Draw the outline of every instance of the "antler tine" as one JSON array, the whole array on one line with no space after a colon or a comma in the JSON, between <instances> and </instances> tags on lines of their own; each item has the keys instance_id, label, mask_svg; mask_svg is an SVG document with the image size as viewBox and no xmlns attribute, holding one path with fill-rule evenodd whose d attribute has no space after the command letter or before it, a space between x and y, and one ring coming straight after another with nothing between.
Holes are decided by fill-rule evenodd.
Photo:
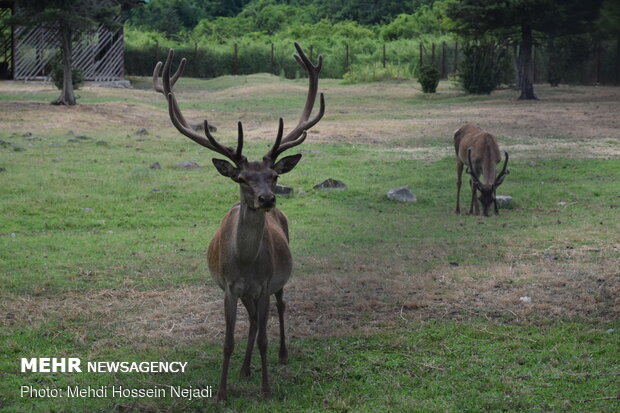
<instances>
[{"instance_id":1,"label":"antler tine","mask_svg":"<svg viewBox=\"0 0 620 413\"><path fill-rule=\"evenodd\" d=\"M497 176L495 184L496 187L500 185L504 182L503 181L505 177L509 172L508 168L507 170L507 165L509 157L507 152L505 150L505 159L503 167L499 175Z\"/></svg>"},{"instance_id":2,"label":"antler tine","mask_svg":"<svg viewBox=\"0 0 620 413\"><path fill-rule=\"evenodd\" d=\"M183 58L180 63L174 75L170 76L170 72L175 50L170 49L166 60L163 65L162 82L160 86L159 81L159 74L162 66L162 62L158 62L155 67L153 74L153 86L155 90L163 94L168 101L169 115L172 122L179 132L193 140L195 142L228 158L238 165L241 162L245 159L241 154L243 143L243 133L240 125L240 134L238 138L238 146L236 150L219 144L209 131L207 120L204 121L204 128L207 139L193 130L185 119L179 107L176 97L172 88L182 74L188 59Z\"/></svg>"}]
</instances>

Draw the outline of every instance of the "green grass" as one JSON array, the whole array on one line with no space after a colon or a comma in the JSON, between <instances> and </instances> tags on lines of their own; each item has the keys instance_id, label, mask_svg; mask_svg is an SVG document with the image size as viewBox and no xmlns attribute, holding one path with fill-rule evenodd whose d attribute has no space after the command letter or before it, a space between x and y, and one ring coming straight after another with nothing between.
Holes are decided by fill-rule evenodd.
<instances>
[{"instance_id":1,"label":"green grass","mask_svg":"<svg viewBox=\"0 0 620 413\"><path fill-rule=\"evenodd\" d=\"M201 342L182 336L175 343L159 338L115 336L123 322L100 324L68 309L61 316L14 319L20 300L35 300L44 312L46 300L61 300L67 295L87 297L105 291L159 291L212 284L207 274L204 252L223 215L238 198L237 186L219 175L211 165L212 154L169 131L153 131L143 138L133 134L138 125L112 126L89 130L79 122L70 128L87 132L87 139L46 131L36 110L20 117L40 140L29 140L9 129L0 132L0 168L0 247L0 293L3 327L0 333L0 411L161 411L453 411L617 411L618 400L594 400L618 394L620 324L599 315L614 313L614 295L603 295L602 310L574 318L536 314L523 318L508 316L484 318L479 310L464 308L458 316L410 312L379 330L290 338L289 366L277 366L275 344L270 345L270 370L275 400L260 402L258 369L249 381L236 378L245 343L241 341L235 351L228 404L218 406L213 400L151 399L21 399L18 392L20 384L61 387L71 385L151 387L157 384L216 388L221 359L221 336ZM294 195L277 199L291 223L291 246L295 260L295 278L311 280L324 276L338 278L363 272L379 279L398 269L408 281L445 276L453 282L447 288L467 290L465 281L493 279L496 265L530 264L542 272L544 252L587 247L588 254L559 258L560 271L587 275L619 260L617 245L620 217L620 160L614 157L565 159L555 153L512 152L510 173L498 193L513 195L514 203L498 217L485 218L455 215L455 170L452 155L423 161L404 154L402 149L439 148L451 145L445 135L427 134L418 139L392 134L385 142L352 144L339 140L304 143L305 154L296 169L280 180L295 189ZM397 109L390 119L405 119L412 107L488 104L489 99L500 101L502 96L471 98L448 93L407 98L379 97L349 97L349 87L328 80L333 107L347 111L328 120L380 118L391 108ZM18 374L19 358L39 356L119 361L188 360L190 372L178 375L118 374ZM182 102L183 108L274 118L273 112L297 112L305 97L285 92L239 99L223 95L213 103L197 94ZM270 82L293 83L269 75L183 80L187 92L221 91ZM137 92L84 90L82 103L95 107L102 102L131 102L158 110L153 119L163 115L164 104ZM419 198L416 204L398 204L386 199L387 189L407 185ZM55 93L0 93L0 102L50 101ZM272 142L249 138L245 148L250 159L259 159ZM345 181L348 190L319 192L311 187L329 177ZM534 287L542 276L536 271L514 283ZM366 107L377 105L379 113L355 113L357 100ZM203 168L183 171L176 162L194 160ZM363 309L355 322L362 325L372 315ZM465 271L452 276L449 262L459 264ZM466 210L469 198L465 184L460 205ZM436 299L450 300L447 290L437 290ZM401 307L387 290L385 301ZM137 79L138 86L148 88L148 79ZM518 144L518 138L505 137L504 143ZM148 168L156 160L162 170Z\"/></svg>"}]
</instances>

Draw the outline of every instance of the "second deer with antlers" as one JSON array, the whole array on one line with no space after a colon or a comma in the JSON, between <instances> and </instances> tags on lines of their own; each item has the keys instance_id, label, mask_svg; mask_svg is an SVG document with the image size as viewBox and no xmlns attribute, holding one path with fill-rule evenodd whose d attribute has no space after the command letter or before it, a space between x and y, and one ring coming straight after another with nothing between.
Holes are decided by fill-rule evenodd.
<instances>
[{"instance_id":1,"label":"second deer with antlers","mask_svg":"<svg viewBox=\"0 0 620 413\"><path fill-rule=\"evenodd\" d=\"M250 161L242 154L243 144L242 122L238 123L237 145L235 149L220 144L210 133L206 119L203 124L206 137L194 132L182 114L172 88L182 73L187 59L182 59L177 71L171 76L173 53L171 49L163 66L162 83L158 80L162 64L158 61L153 74L154 89L166 97L171 121L180 132L197 143L229 159L233 164L221 159L212 159L219 173L237 183L240 189L240 202L234 205L222 221L208 248L208 267L215 281L225 291L224 306L226 326L223 363L217 399L224 401L227 397L227 378L230 360L234 345L234 334L238 299L242 301L248 313L250 323L245 357L240 372L241 376L249 376L252 352L256 340L261 358L262 383L261 388L263 396L267 398L271 396L267 367L267 322L271 295L275 295L280 325L280 338L279 361L287 364L287 353L284 328L284 313L283 288L290 278L292 267L287 218L276 206L275 188L278 176L292 170L300 160L301 153L276 160L283 152L300 144L305 140L307 131L321 120L325 110L324 95L320 94L320 108L316 116L310 118L317 95L319 74L322 66L322 55L318 59L318 64L314 65L307 57L299 45L295 43L297 53L294 57L303 69L307 71L309 79L309 88L306 103L298 125L283 138L283 121L280 117L277 136L272 147L260 161Z\"/></svg>"},{"instance_id":2,"label":"second deer with antlers","mask_svg":"<svg viewBox=\"0 0 620 413\"><path fill-rule=\"evenodd\" d=\"M496 166L501 160L500 150L495 137L491 134L473 125L465 125L457 130L454 135L454 142L457 160L457 194L456 213L460 213L460 200L461 178L464 164L468 165L467 171L471 174L471 185L472 195L469 214L479 214L478 199L482 204L483 214L488 217L491 204L494 205L495 214L499 213L496 199L496 190L502 183L507 173L508 153L505 151L505 160L501 172L496 176ZM484 178L484 182L479 181L481 172ZM480 191L480 197L476 199L476 191Z\"/></svg>"}]
</instances>

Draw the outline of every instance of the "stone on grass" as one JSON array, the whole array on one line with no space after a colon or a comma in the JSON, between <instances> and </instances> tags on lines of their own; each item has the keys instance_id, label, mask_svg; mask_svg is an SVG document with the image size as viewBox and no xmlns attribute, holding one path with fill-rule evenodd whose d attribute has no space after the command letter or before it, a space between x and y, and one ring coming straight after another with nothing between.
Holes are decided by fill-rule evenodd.
<instances>
[{"instance_id":1,"label":"stone on grass","mask_svg":"<svg viewBox=\"0 0 620 413\"><path fill-rule=\"evenodd\" d=\"M387 193L387 197L392 200L400 202L413 203L417 201L416 197L407 187L401 186L402 187L391 188Z\"/></svg>"},{"instance_id":2,"label":"stone on grass","mask_svg":"<svg viewBox=\"0 0 620 413\"><path fill-rule=\"evenodd\" d=\"M182 169L197 169L201 167L200 165L195 162L191 161L182 161L184 162L179 162L175 165L178 165L176 166Z\"/></svg>"},{"instance_id":3,"label":"stone on grass","mask_svg":"<svg viewBox=\"0 0 620 413\"><path fill-rule=\"evenodd\" d=\"M276 194L281 195L289 195L293 193L293 188L286 186L278 184L276 184L275 191Z\"/></svg>"},{"instance_id":4,"label":"stone on grass","mask_svg":"<svg viewBox=\"0 0 620 413\"><path fill-rule=\"evenodd\" d=\"M203 122L195 124L189 126L191 127L191 128L196 131L204 130L204 122ZM217 127L209 123L208 126L210 132L217 132Z\"/></svg>"},{"instance_id":5,"label":"stone on grass","mask_svg":"<svg viewBox=\"0 0 620 413\"><path fill-rule=\"evenodd\" d=\"M135 132L135 134L140 135L144 135L148 134L148 130L145 128L144 127L137 129Z\"/></svg>"},{"instance_id":6,"label":"stone on grass","mask_svg":"<svg viewBox=\"0 0 620 413\"><path fill-rule=\"evenodd\" d=\"M161 169L161 166L159 162L155 162L150 165L150 169L154 169L158 170Z\"/></svg>"},{"instance_id":7,"label":"stone on grass","mask_svg":"<svg viewBox=\"0 0 620 413\"><path fill-rule=\"evenodd\" d=\"M343 190L347 189L347 188L346 184L341 181L330 178L327 179L319 184L318 184L313 187L314 189L323 190Z\"/></svg>"},{"instance_id":8,"label":"stone on grass","mask_svg":"<svg viewBox=\"0 0 620 413\"><path fill-rule=\"evenodd\" d=\"M497 195L496 197L496 201L499 208L504 208L508 207L511 203L513 198L511 196L503 195Z\"/></svg>"}]
</instances>

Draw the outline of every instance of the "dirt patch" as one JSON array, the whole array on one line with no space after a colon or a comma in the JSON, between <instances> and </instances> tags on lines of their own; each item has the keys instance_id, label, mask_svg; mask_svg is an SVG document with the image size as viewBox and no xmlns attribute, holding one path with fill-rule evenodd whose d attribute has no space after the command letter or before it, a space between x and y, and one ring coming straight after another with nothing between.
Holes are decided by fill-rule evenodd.
<instances>
[{"instance_id":1,"label":"dirt patch","mask_svg":"<svg viewBox=\"0 0 620 413\"><path fill-rule=\"evenodd\" d=\"M615 261L610 258L597 263L575 265L561 256L557 259L543 256L528 264L504 263L485 268L447 265L423 274L412 274L393 266L382 278L368 267L356 272L339 272L293 278L285 290L287 329L289 337L321 337L363 332L370 333L397 326L402 322L415 320L484 318L515 323L528 323L551 319L578 319L601 323L617 319L620 315L620 274ZM123 339L137 346L177 342L197 343L205 340L219 343L224 332L223 293L209 281L206 287L186 287L155 291L105 290L83 294L72 292L52 297L5 297L0 306L3 325L35 326L52 320L67 326L79 326L75 332L80 341L101 345L108 345ZM248 331L246 310L239 304L238 313L237 336L241 340ZM277 337L277 314L272 303L269 335Z\"/></svg>"}]
</instances>

